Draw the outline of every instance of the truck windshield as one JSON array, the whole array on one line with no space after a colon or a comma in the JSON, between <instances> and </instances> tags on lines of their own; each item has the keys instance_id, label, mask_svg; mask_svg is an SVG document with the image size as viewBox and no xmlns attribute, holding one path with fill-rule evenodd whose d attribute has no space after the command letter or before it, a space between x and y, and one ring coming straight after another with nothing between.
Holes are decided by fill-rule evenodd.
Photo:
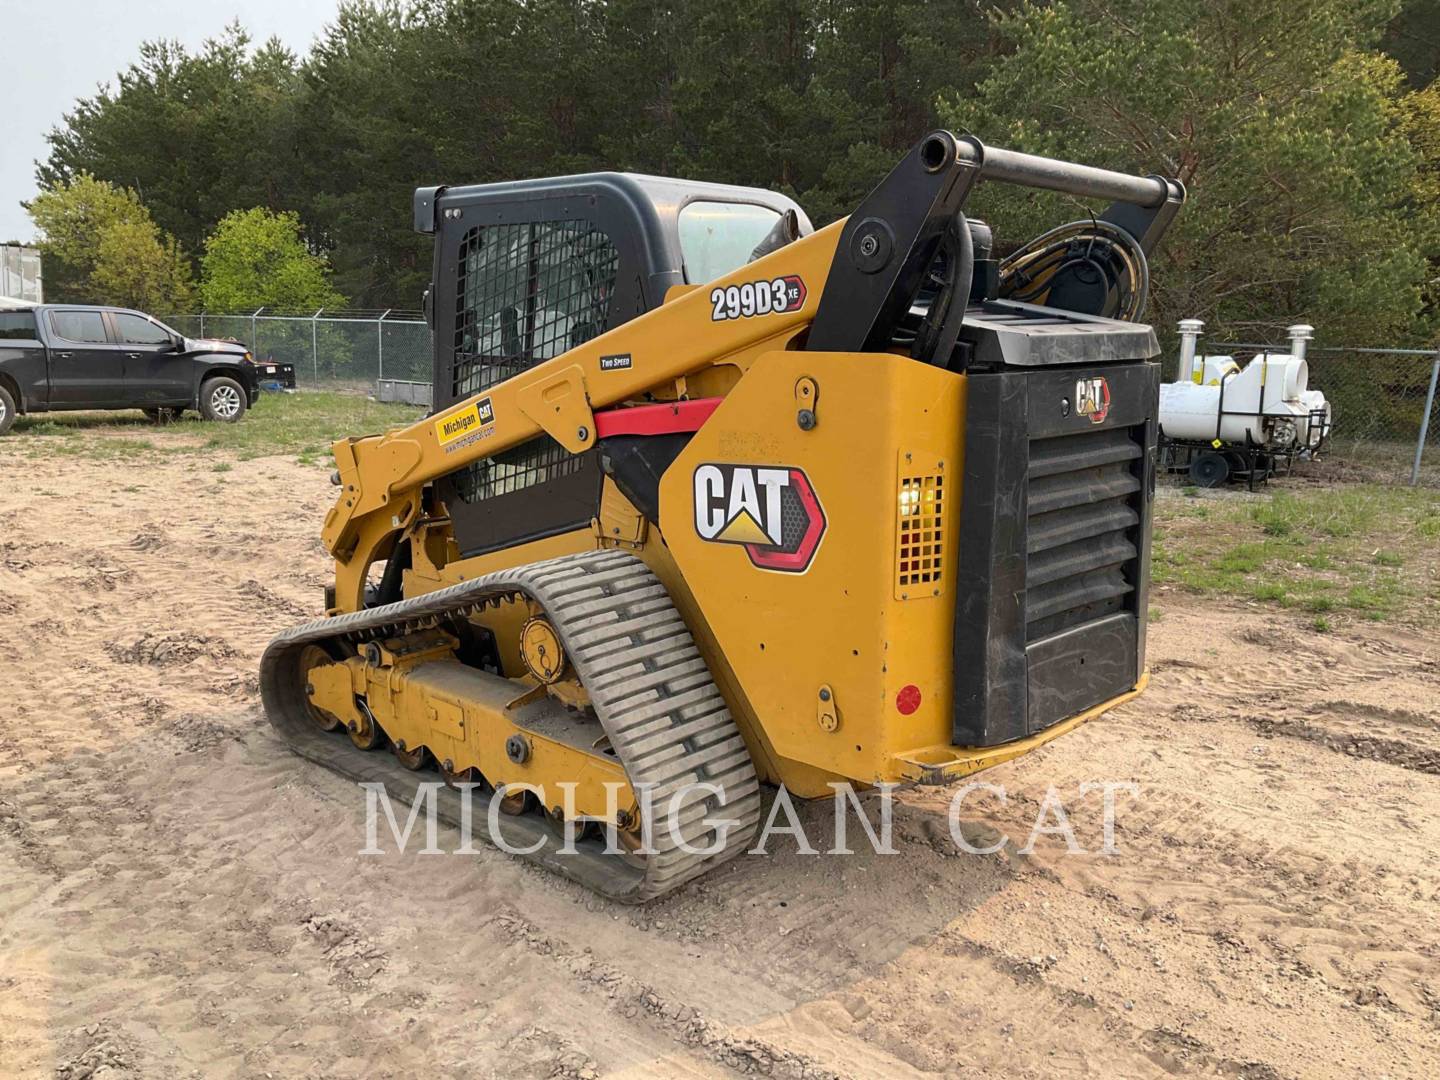
<instances>
[{"instance_id":1,"label":"truck windshield","mask_svg":"<svg viewBox=\"0 0 1440 1080\"><path fill-rule=\"evenodd\" d=\"M678 215L678 229L687 281L692 284L701 284L725 275L746 264L752 252L773 228L780 216L776 210L755 204L694 201L685 205Z\"/></svg>"}]
</instances>

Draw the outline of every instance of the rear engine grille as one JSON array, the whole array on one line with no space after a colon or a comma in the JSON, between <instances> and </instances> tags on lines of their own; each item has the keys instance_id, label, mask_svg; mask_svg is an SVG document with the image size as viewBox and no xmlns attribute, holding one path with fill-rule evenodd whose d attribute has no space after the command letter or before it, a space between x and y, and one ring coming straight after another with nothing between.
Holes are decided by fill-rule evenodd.
<instances>
[{"instance_id":1,"label":"rear engine grille","mask_svg":"<svg viewBox=\"0 0 1440 1080\"><path fill-rule=\"evenodd\" d=\"M1144 427L1107 429L1033 440L1029 447L1028 552L1026 619L1026 641L1031 642L1125 609L1131 602L1138 577L1138 537L1142 492Z\"/></svg>"}]
</instances>

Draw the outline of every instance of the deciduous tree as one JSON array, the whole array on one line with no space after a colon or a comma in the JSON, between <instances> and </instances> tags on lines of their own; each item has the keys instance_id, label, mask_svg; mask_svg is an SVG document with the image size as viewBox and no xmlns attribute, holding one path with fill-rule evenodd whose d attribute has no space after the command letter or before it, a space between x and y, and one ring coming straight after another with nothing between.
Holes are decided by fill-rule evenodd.
<instances>
[{"instance_id":1,"label":"deciduous tree","mask_svg":"<svg viewBox=\"0 0 1440 1080\"><path fill-rule=\"evenodd\" d=\"M190 304L192 289L189 264L174 238L162 233L134 191L107 183L82 172L68 182L59 182L39 194L27 207L41 234L40 244L45 260L46 291L51 300L115 304L149 310L180 311Z\"/></svg>"},{"instance_id":2,"label":"deciduous tree","mask_svg":"<svg viewBox=\"0 0 1440 1080\"><path fill-rule=\"evenodd\" d=\"M274 213L259 207L227 214L205 242L200 293L205 308L212 311L240 311L266 307L278 310L303 310L343 306L346 299L331 285L329 264L325 258L306 249L298 216L292 212Z\"/></svg>"}]
</instances>

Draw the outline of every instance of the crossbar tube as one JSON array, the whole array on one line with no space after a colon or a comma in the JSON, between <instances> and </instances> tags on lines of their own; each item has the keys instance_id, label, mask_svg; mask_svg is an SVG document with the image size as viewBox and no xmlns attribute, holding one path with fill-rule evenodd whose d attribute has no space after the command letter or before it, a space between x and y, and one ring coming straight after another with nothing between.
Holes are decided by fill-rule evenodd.
<instances>
[{"instance_id":1,"label":"crossbar tube","mask_svg":"<svg viewBox=\"0 0 1440 1080\"><path fill-rule=\"evenodd\" d=\"M988 147L972 135L957 139L957 161L977 168L982 179L1056 191L1083 197L1110 199L1143 207L1158 207L1172 198L1182 198L1182 192L1172 192L1171 183L1158 176L1141 177L1106 169L995 147Z\"/></svg>"}]
</instances>

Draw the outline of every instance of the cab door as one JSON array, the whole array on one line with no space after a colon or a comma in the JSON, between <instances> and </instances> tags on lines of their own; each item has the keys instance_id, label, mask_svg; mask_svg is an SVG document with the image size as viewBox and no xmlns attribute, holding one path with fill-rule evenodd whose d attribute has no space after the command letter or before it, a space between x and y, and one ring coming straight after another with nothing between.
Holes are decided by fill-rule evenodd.
<instances>
[{"instance_id":1,"label":"cab door","mask_svg":"<svg viewBox=\"0 0 1440 1080\"><path fill-rule=\"evenodd\" d=\"M97 309L58 308L47 311L48 328L51 339L50 364L51 407L60 409L121 407L125 406L124 350L108 338L103 312Z\"/></svg>"},{"instance_id":2,"label":"cab door","mask_svg":"<svg viewBox=\"0 0 1440 1080\"><path fill-rule=\"evenodd\" d=\"M183 349L176 349L174 332L145 315L128 311L109 311L109 316L115 339L123 349L127 397L136 406L183 406L191 403L194 366Z\"/></svg>"}]
</instances>

